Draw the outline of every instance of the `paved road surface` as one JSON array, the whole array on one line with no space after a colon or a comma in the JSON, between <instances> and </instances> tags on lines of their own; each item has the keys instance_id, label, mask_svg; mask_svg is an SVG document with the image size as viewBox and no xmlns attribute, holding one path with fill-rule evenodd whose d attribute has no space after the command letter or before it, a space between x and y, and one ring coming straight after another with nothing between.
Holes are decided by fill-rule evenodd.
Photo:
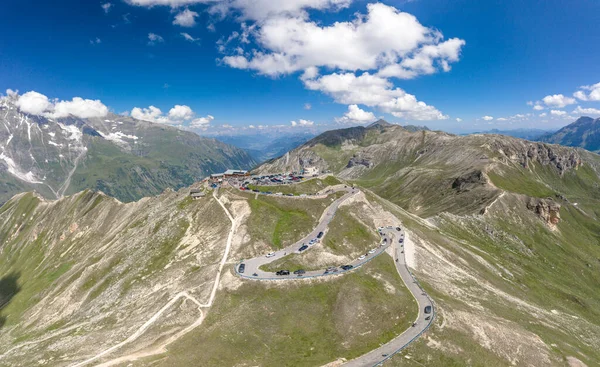
<instances>
[{"instance_id":1,"label":"paved road surface","mask_svg":"<svg viewBox=\"0 0 600 367\"><path fill-rule=\"evenodd\" d=\"M363 259L348 263L354 267L347 271L353 271L384 252L388 247L392 247L398 273L417 302L419 309L418 317L414 322L413 326L408 326L407 330L389 342L353 360L346 362L343 366L350 367L378 366L402 350L429 328L435 316L435 309L431 300L422 289L408 268L406 262L403 245L399 241L404 238L405 233L402 228L389 226L378 230L383 240L373 253L369 254ZM301 240L281 250L275 252L274 256L268 258L264 255L252 259L244 260L235 266L236 274L241 277L257 281L276 280L293 280L343 274L347 272L338 267L336 272L326 272L325 269L307 272L301 275L292 274L284 276L279 276L274 273L261 270L260 267L294 253L304 244L317 237L320 232L324 232L342 202L359 192L356 188L346 187L335 191L345 190L346 194L332 203L325 212L316 228L307 236ZM239 270L242 262L245 266L244 272L240 274ZM431 313L425 314L426 306L431 306ZM312 247L310 247L304 251L310 251ZM321 244L316 244L312 246L321 246Z\"/></svg>"}]
</instances>

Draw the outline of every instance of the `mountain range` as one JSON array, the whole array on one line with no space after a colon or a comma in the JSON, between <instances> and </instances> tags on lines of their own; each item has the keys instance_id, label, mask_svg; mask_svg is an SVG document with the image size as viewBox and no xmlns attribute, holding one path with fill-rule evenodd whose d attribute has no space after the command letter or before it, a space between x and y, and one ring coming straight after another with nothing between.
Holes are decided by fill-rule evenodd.
<instances>
[{"instance_id":1,"label":"mountain range","mask_svg":"<svg viewBox=\"0 0 600 367\"><path fill-rule=\"evenodd\" d=\"M583 148L590 151L596 152L600 152L600 118L595 119L588 117L580 117L579 119L554 133L546 134L540 137L538 140L550 143Z\"/></svg>"},{"instance_id":2,"label":"mountain range","mask_svg":"<svg viewBox=\"0 0 600 367\"><path fill-rule=\"evenodd\" d=\"M106 195L88 190L51 201L32 193L19 193L0 208L0 331L0 364L10 366L37 364L57 366L105 365L162 366L304 365L309 366L338 365L382 345L412 325L418 311L395 270L393 257L382 255L355 271L321 280L270 282L243 280L235 274L234 264L275 251L302 239L312 231L336 196L303 198L249 193L225 186L218 190L199 184L124 204ZM294 254L284 266L312 269L348 263L378 244L377 226L401 225L406 234L403 250L415 278L435 303L436 314L431 327L420 338L385 363L395 366L509 366L595 366L600 362L600 210L600 156L585 150L497 135L480 134L461 136L426 130L410 130L380 121L371 125L325 132L283 155L256 168L258 174L317 168L336 177L317 178L287 188L303 194L341 184L359 186L360 192L342 204L328 226L321 243L300 254ZM206 197L192 201L189 190L205 190Z\"/></svg>"},{"instance_id":3,"label":"mountain range","mask_svg":"<svg viewBox=\"0 0 600 367\"><path fill-rule=\"evenodd\" d=\"M8 96L0 100L0 202L4 202L17 193L25 191L35 190L45 197L55 199L89 188L100 191L123 201L137 200L145 196L154 195L169 187L176 189L187 186L211 174L231 168L249 169L257 162L243 150L210 138L204 138L193 133L162 124L157 124L111 113L102 118L89 118L83 119L72 117L57 119L21 113Z\"/></svg>"}]
</instances>

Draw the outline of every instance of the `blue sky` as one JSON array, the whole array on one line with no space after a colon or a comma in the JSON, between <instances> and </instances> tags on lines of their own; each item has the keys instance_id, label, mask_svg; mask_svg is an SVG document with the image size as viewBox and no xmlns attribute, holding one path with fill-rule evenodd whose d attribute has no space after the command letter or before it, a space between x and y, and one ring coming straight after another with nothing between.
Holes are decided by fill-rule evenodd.
<instances>
[{"instance_id":1,"label":"blue sky","mask_svg":"<svg viewBox=\"0 0 600 367\"><path fill-rule=\"evenodd\" d=\"M170 0L44 1L24 0L4 3L0 18L0 88L39 92L51 99L70 100L75 96L100 101L115 113L138 111L137 116L164 123L189 125L193 121L207 133L222 130L223 125L241 128L282 125L288 128L329 128L367 123L379 117L402 124L413 123L453 132L493 129L554 128L568 124L581 115L600 116L600 30L600 2L591 0L556 1L390 0L378 3L360 0L287 0L280 3L267 0ZM168 113L176 105L190 108L173 114ZM148 110L150 105L159 108L161 115ZM402 66L393 73L385 67ZM188 33L194 40L186 40L181 33ZM186 10L198 15L186 18ZM346 25L333 30L334 23ZM174 25L177 15L182 21Z\"/></svg>"}]
</instances>

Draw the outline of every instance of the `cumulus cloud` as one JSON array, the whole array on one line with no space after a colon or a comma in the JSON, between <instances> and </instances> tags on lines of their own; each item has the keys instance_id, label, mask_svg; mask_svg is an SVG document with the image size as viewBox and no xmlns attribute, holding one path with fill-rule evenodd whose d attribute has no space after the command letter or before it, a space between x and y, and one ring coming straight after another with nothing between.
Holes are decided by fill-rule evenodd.
<instances>
[{"instance_id":1,"label":"cumulus cloud","mask_svg":"<svg viewBox=\"0 0 600 367\"><path fill-rule=\"evenodd\" d=\"M352 73L340 74L336 73L312 79L303 80L307 89L320 91L331 96L338 103L349 105L356 105L360 104L371 107L375 107L384 112L389 113L396 117L412 120L443 120L449 118L434 107L416 99L416 97L399 88L395 88L388 79L365 72L360 77Z\"/></svg>"},{"instance_id":2,"label":"cumulus cloud","mask_svg":"<svg viewBox=\"0 0 600 367\"><path fill-rule=\"evenodd\" d=\"M425 74L431 74L439 70L450 71L450 63L458 61L461 49L465 42L459 39L443 40L442 34L437 30L423 26L413 15L399 11L393 7L378 3L367 5L368 15L358 14L352 22L337 22L329 26L322 26L304 17L281 16L268 18L255 27L249 29L238 37L242 40L252 36L260 47L252 50L243 55L236 54L222 58L224 63L234 68L255 70L262 74L273 75L287 74L313 67L324 67L351 71L380 69L381 76L408 79Z\"/></svg>"},{"instance_id":3,"label":"cumulus cloud","mask_svg":"<svg viewBox=\"0 0 600 367\"><path fill-rule=\"evenodd\" d=\"M490 121L494 119L492 116L483 116L482 119L486 121Z\"/></svg>"},{"instance_id":4,"label":"cumulus cloud","mask_svg":"<svg viewBox=\"0 0 600 367\"><path fill-rule=\"evenodd\" d=\"M462 122L463 120L460 118L459 118L454 119L458 122Z\"/></svg>"},{"instance_id":5,"label":"cumulus cloud","mask_svg":"<svg viewBox=\"0 0 600 367\"><path fill-rule=\"evenodd\" d=\"M563 116L567 114L565 111L559 110L552 110L550 111L551 115L558 116Z\"/></svg>"},{"instance_id":6,"label":"cumulus cloud","mask_svg":"<svg viewBox=\"0 0 600 367\"><path fill-rule=\"evenodd\" d=\"M148 42L149 45L155 45L155 44L164 42L164 38L161 36L154 33L149 33L148 36L149 41Z\"/></svg>"},{"instance_id":7,"label":"cumulus cloud","mask_svg":"<svg viewBox=\"0 0 600 367\"><path fill-rule=\"evenodd\" d=\"M297 121L291 121L291 126L294 127L298 127L296 126L303 127L312 126L314 125L314 121L308 120L300 119Z\"/></svg>"},{"instance_id":8,"label":"cumulus cloud","mask_svg":"<svg viewBox=\"0 0 600 367\"><path fill-rule=\"evenodd\" d=\"M539 117L546 117L547 115L547 113L545 112L540 114L539 113Z\"/></svg>"},{"instance_id":9,"label":"cumulus cloud","mask_svg":"<svg viewBox=\"0 0 600 367\"><path fill-rule=\"evenodd\" d=\"M207 115L206 117L202 117L195 119L190 123L189 127L192 128L206 128L214 119L215 118L211 115Z\"/></svg>"},{"instance_id":10,"label":"cumulus cloud","mask_svg":"<svg viewBox=\"0 0 600 367\"><path fill-rule=\"evenodd\" d=\"M101 7L103 10L106 15L110 10L112 8L113 4L109 2L102 4Z\"/></svg>"},{"instance_id":11,"label":"cumulus cloud","mask_svg":"<svg viewBox=\"0 0 600 367\"><path fill-rule=\"evenodd\" d=\"M543 105L537 104L533 106L533 109L537 111L544 110L544 107L542 106Z\"/></svg>"},{"instance_id":12,"label":"cumulus cloud","mask_svg":"<svg viewBox=\"0 0 600 367\"><path fill-rule=\"evenodd\" d=\"M575 110L572 112L573 114L582 115L600 115L600 109L592 108L582 108L581 106L577 106Z\"/></svg>"},{"instance_id":13,"label":"cumulus cloud","mask_svg":"<svg viewBox=\"0 0 600 367\"><path fill-rule=\"evenodd\" d=\"M176 15L173 24L178 25L184 27L193 27L197 24L195 19L198 15L198 13L190 10L189 9L185 9Z\"/></svg>"},{"instance_id":14,"label":"cumulus cloud","mask_svg":"<svg viewBox=\"0 0 600 367\"><path fill-rule=\"evenodd\" d=\"M376 120L375 115L371 112L365 111L360 108L355 104L348 106L348 110L342 117L334 119L337 123L353 123L360 124L372 122Z\"/></svg>"},{"instance_id":15,"label":"cumulus cloud","mask_svg":"<svg viewBox=\"0 0 600 367\"><path fill-rule=\"evenodd\" d=\"M16 102L17 106L22 112L35 115L42 115L53 107L53 105L45 95L39 93L34 91L30 91L20 96ZM12 94L7 92L9 96Z\"/></svg>"},{"instance_id":16,"label":"cumulus cloud","mask_svg":"<svg viewBox=\"0 0 600 367\"><path fill-rule=\"evenodd\" d=\"M54 109L53 117L58 118L67 117L71 115L81 118L103 117L109 113L108 108L99 100L84 99L79 97L75 97L70 101L60 101L55 104Z\"/></svg>"},{"instance_id":17,"label":"cumulus cloud","mask_svg":"<svg viewBox=\"0 0 600 367\"><path fill-rule=\"evenodd\" d=\"M584 101L600 101L600 83L593 84L595 85L582 86L579 88L580 90L575 92L574 95L577 99Z\"/></svg>"},{"instance_id":18,"label":"cumulus cloud","mask_svg":"<svg viewBox=\"0 0 600 367\"><path fill-rule=\"evenodd\" d=\"M309 103L305 103L304 105L304 109L306 110L310 110L312 109L312 105Z\"/></svg>"},{"instance_id":19,"label":"cumulus cloud","mask_svg":"<svg viewBox=\"0 0 600 367\"><path fill-rule=\"evenodd\" d=\"M141 120L157 123L179 126L184 126L186 125L191 128L196 128L207 127L214 118L213 116L209 115L205 117L195 118L195 113L188 105L175 105L166 115L158 108L154 106L150 106L147 108L142 108L136 107L131 110L131 117Z\"/></svg>"},{"instance_id":20,"label":"cumulus cloud","mask_svg":"<svg viewBox=\"0 0 600 367\"><path fill-rule=\"evenodd\" d=\"M44 95L35 91L31 91L19 96L14 91L12 95L16 100L16 105L22 112L34 115L43 116L53 118L62 118L70 116L74 116L80 118L102 117L108 114L108 108L99 100L84 99L80 97L75 97L70 101L61 101L55 100L51 101Z\"/></svg>"},{"instance_id":21,"label":"cumulus cloud","mask_svg":"<svg viewBox=\"0 0 600 367\"><path fill-rule=\"evenodd\" d=\"M194 114L194 113L190 107L185 105L176 105L169 111L168 115L169 119L177 121L185 120L189 120L193 118Z\"/></svg>"},{"instance_id":22,"label":"cumulus cloud","mask_svg":"<svg viewBox=\"0 0 600 367\"><path fill-rule=\"evenodd\" d=\"M199 38L195 38L189 34L184 32L180 33L180 34L183 38L184 36L184 39L190 42L195 42L199 41Z\"/></svg>"},{"instance_id":23,"label":"cumulus cloud","mask_svg":"<svg viewBox=\"0 0 600 367\"><path fill-rule=\"evenodd\" d=\"M549 95L543 98L542 100L547 107L563 108L568 105L575 104L576 100L574 98L563 96L565 95L560 94L556 94L554 95Z\"/></svg>"}]
</instances>

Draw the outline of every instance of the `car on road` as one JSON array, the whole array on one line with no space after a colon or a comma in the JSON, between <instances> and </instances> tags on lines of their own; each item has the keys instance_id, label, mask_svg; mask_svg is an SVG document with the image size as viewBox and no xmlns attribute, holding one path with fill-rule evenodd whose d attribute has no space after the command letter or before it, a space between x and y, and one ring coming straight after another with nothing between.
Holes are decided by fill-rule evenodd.
<instances>
[{"instance_id":1,"label":"car on road","mask_svg":"<svg viewBox=\"0 0 600 367\"><path fill-rule=\"evenodd\" d=\"M432 311L432 307L429 305L425 307L424 310L425 314L430 314Z\"/></svg>"},{"instance_id":2,"label":"car on road","mask_svg":"<svg viewBox=\"0 0 600 367\"><path fill-rule=\"evenodd\" d=\"M307 248L308 250L308 246L305 244L301 246L298 250L298 252L301 252L306 250Z\"/></svg>"},{"instance_id":3,"label":"car on road","mask_svg":"<svg viewBox=\"0 0 600 367\"><path fill-rule=\"evenodd\" d=\"M398 231L401 231L401 227L396 227L397 232Z\"/></svg>"},{"instance_id":4,"label":"car on road","mask_svg":"<svg viewBox=\"0 0 600 367\"><path fill-rule=\"evenodd\" d=\"M402 239L401 237L399 240L399 243L403 243L404 241L403 237Z\"/></svg>"},{"instance_id":5,"label":"car on road","mask_svg":"<svg viewBox=\"0 0 600 367\"><path fill-rule=\"evenodd\" d=\"M280 270L276 272L276 275L279 276L283 276L288 275L290 274L289 270Z\"/></svg>"},{"instance_id":6,"label":"car on road","mask_svg":"<svg viewBox=\"0 0 600 367\"><path fill-rule=\"evenodd\" d=\"M427 316L425 319L426 321L427 319L427 321L431 319L431 316Z\"/></svg>"},{"instance_id":7,"label":"car on road","mask_svg":"<svg viewBox=\"0 0 600 367\"><path fill-rule=\"evenodd\" d=\"M358 260L362 260L365 259L366 256L365 255L361 255L358 259Z\"/></svg>"},{"instance_id":8,"label":"car on road","mask_svg":"<svg viewBox=\"0 0 600 367\"><path fill-rule=\"evenodd\" d=\"M329 267L325 270L328 272L337 272L337 268L335 267Z\"/></svg>"},{"instance_id":9,"label":"car on road","mask_svg":"<svg viewBox=\"0 0 600 367\"><path fill-rule=\"evenodd\" d=\"M321 239L323 237L324 233L323 232L319 232L319 234L317 236L318 239Z\"/></svg>"},{"instance_id":10,"label":"car on road","mask_svg":"<svg viewBox=\"0 0 600 367\"><path fill-rule=\"evenodd\" d=\"M239 265L238 272L240 273L244 273L245 269L245 264L243 263Z\"/></svg>"},{"instance_id":11,"label":"car on road","mask_svg":"<svg viewBox=\"0 0 600 367\"><path fill-rule=\"evenodd\" d=\"M376 249L372 249L367 253L372 254L376 252Z\"/></svg>"},{"instance_id":12,"label":"car on road","mask_svg":"<svg viewBox=\"0 0 600 367\"><path fill-rule=\"evenodd\" d=\"M306 272L306 271L302 269L298 269L300 270L297 270L293 272L296 275L300 275L298 276L305 274Z\"/></svg>"},{"instance_id":13,"label":"car on road","mask_svg":"<svg viewBox=\"0 0 600 367\"><path fill-rule=\"evenodd\" d=\"M346 271L351 269L354 267L351 265L345 265L341 266L341 268L342 269Z\"/></svg>"},{"instance_id":14,"label":"car on road","mask_svg":"<svg viewBox=\"0 0 600 367\"><path fill-rule=\"evenodd\" d=\"M267 258L268 258L272 257L276 255L275 252L271 252L267 254L266 257Z\"/></svg>"}]
</instances>

